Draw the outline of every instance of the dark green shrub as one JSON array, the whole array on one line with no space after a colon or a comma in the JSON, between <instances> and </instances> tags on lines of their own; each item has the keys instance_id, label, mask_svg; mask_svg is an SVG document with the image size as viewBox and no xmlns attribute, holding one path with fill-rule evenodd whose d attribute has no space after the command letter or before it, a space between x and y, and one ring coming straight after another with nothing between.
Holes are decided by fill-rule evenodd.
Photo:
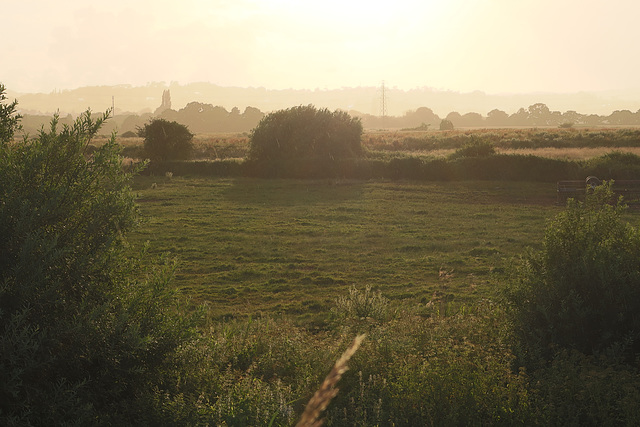
<instances>
[{"instance_id":1,"label":"dark green shrub","mask_svg":"<svg viewBox=\"0 0 640 427\"><path fill-rule=\"evenodd\" d=\"M585 176L592 175L597 176L602 179L608 180L613 179L621 180L628 179L638 179L640 176L640 156L633 153L615 151L592 159L588 160L583 163L585 172Z\"/></svg>"},{"instance_id":2,"label":"dark green shrub","mask_svg":"<svg viewBox=\"0 0 640 427\"><path fill-rule=\"evenodd\" d=\"M249 159L261 161L272 161L296 159L314 159L335 160L355 157L361 155L362 151L361 145L362 125L359 119L351 117L348 113L340 111L332 112L326 109L316 109L313 105L293 107L285 110L280 110L269 114L263 118L250 134L250 142Z\"/></svg>"},{"instance_id":3,"label":"dark green shrub","mask_svg":"<svg viewBox=\"0 0 640 427\"><path fill-rule=\"evenodd\" d=\"M153 424L153 395L170 391L164 382L170 369L166 364L167 357L190 338L193 328L189 319L176 314L175 300L167 282L172 273L172 264L150 266L126 256L127 247L124 236L137 222L137 211L129 184L132 175L124 173L114 136L88 156L86 149L107 116L95 120L86 112L72 125L58 129L58 118L54 117L49 130L32 139L14 143L0 142L0 324L0 425L92 425ZM14 129L2 129L2 135L9 135Z\"/></svg>"},{"instance_id":4,"label":"dark green shrub","mask_svg":"<svg viewBox=\"0 0 640 427\"><path fill-rule=\"evenodd\" d=\"M554 182L565 179L576 179L583 176L578 163L566 160L552 159L530 155L497 154L485 157L462 157L448 162L454 179L506 180L542 182Z\"/></svg>"},{"instance_id":5,"label":"dark green shrub","mask_svg":"<svg viewBox=\"0 0 640 427\"><path fill-rule=\"evenodd\" d=\"M193 135L186 126L176 122L163 119L154 119L138 130L138 136L144 138L144 149L149 158L153 161L182 160L189 158L193 149Z\"/></svg>"},{"instance_id":6,"label":"dark green shrub","mask_svg":"<svg viewBox=\"0 0 640 427\"><path fill-rule=\"evenodd\" d=\"M531 373L532 394L536 396L536 405L539 409L540 416L537 420L539 425L572 425L576 426L629 425L640 425L640 408L636 403L640 398L640 373L637 368L620 362L614 358L587 356L577 351L563 350L554 357L549 366Z\"/></svg>"},{"instance_id":7,"label":"dark green shrub","mask_svg":"<svg viewBox=\"0 0 640 427\"><path fill-rule=\"evenodd\" d=\"M587 355L598 354L612 354L631 362L640 351L640 232L622 219L624 207L619 204L610 204L613 197L609 184L596 188L584 203L570 200L567 209L556 217L548 226L541 251L529 253L523 257L506 292L506 299L517 339L518 355L527 366L536 366L551 359L557 351L564 349L579 351Z\"/></svg>"},{"instance_id":8,"label":"dark green shrub","mask_svg":"<svg viewBox=\"0 0 640 427\"><path fill-rule=\"evenodd\" d=\"M389 177L393 179L412 179L417 180L423 178L424 168L424 163L420 158L414 157L406 157L402 158L393 158L388 163Z\"/></svg>"}]
</instances>

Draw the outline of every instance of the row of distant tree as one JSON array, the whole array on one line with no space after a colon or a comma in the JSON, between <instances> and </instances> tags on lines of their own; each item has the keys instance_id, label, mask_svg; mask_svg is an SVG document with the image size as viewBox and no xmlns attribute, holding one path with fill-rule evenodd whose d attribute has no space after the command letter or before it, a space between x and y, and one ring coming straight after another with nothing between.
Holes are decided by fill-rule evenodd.
<instances>
[{"instance_id":1,"label":"row of distant tree","mask_svg":"<svg viewBox=\"0 0 640 427\"><path fill-rule=\"evenodd\" d=\"M136 132L153 118L158 118L177 122L188 127L190 131L196 134L220 132L248 132L258 124L265 114L258 109L249 106L241 113L239 109L235 107L229 112L224 107L192 101L180 110L166 109L156 114L128 115L117 128L119 133Z\"/></svg>"},{"instance_id":2,"label":"row of distant tree","mask_svg":"<svg viewBox=\"0 0 640 427\"><path fill-rule=\"evenodd\" d=\"M607 116L602 116L594 114L581 114L575 111L568 111L563 113L559 111L551 111L545 104L537 103L525 108L520 108L517 112L510 114L498 109L491 110L486 117L474 112L463 114L456 112L449 113L444 119L451 121L455 127L467 127L536 126L567 126L580 125L585 126L640 125L640 110L633 112L626 110L617 110ZM414 111L407 112L402 117L384 117L368 115L360 115L364 128L415 128L428 125L436 129L442 119L429 108L421 107Z\"/></svg>"},{"instance_id":3,"label":"row of distant tree","mask_svg":"<svg viewBox=\"0 0 640 427\"><path fill-rule=\"evenodd\" d=\"M230 112L220 106L196 102L191 102L180 110L166 109L156 114L149 113L139 114L121 114L111 118L102 127L101 132L109 134L115 130L119 134L135 134L141 128L155 118L164 119L170 121L174 121L187 126L194 134L205 133L224 132L237 133L248 132L256 127L265 114L255 107L246 107L243 113L235 106ZM47 129L51 116L24 114L21 122L25 132L33 135L43 127ZM70 114L60 118L60 125L71 125L74 119Z\"/></svg>"},{"instance_id":4,"label":"row of distant tree","mask_svg":"<svg viewBox=\"0 0 640 427\"><path fill-rule=\"evenodd\" d=\"M194 133L218 132L242 132L249 131L257 125L265 114L258 109L253 107L246 107L243 113L235 106L230 112L220 106L215 106L198 102L191 102L178 111L170 109L164 111L160 114L160 118L181 123L185 125Z\"/></svg>"},{"instance_id":5,"label":"row of distant tree","mask_svg":"<svg viewBox=\"0 0 640 427\"><path fill-rule=\"evenodd\" d=\"M118 115L104 125L103 132L110 132L116 129L119 134L129 132L135 133L153 118L160 118L184 124L194 133L235 132L248 132L255 128L265 114L257 108L247 106L242 113L236 106L230 112L220 106L192 101L180 110L166 109L156 114L147 113L142 115L132 114ZM518 126L526 127L545 126L585 126L640 125L640 110L634 113L628 110L617 110L607 116L581 114L574 111L561 112L550 110L545 104L537 103L511 114L495 109L489 112L486 117L474 112L463 114L456 112L449 113L444 119L449 120L455 128L478 127L495 127ZM416 110L407 112L402 116L391 116L383 117L355 112L349 112L352 116L361 118L364 129L403 128L407 129L424 128L437 129L443 119L426 107L421 107ZM24 129L31 134L35 133L43 126L47 126L50 116L25 115L22 121ZM72 123L73 117L68 116L61 118L61 124Z\"/></svg>"}]
</instances>

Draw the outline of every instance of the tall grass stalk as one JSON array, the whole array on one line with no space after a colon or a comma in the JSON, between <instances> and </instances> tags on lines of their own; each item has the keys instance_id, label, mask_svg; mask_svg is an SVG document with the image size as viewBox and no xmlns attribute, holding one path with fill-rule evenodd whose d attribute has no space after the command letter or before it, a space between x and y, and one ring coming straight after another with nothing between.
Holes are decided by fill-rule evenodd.
<instances>
[{"instance_id":1,"label":"tall grass stalk","mask_svg":"<svg viewBox=\"0 0 640 427\"><path fill-rule=\"evenodd\" d=\"M308 403L296 427L320 427L325 422L320 417L322 413L327 407L332 399L337 395L339 389L335 388L342 376L348 369L347 363L357 350L366 335L358 335L350 346L336 362L334 366L320 387Z\"/></svg>"}]
</instances>

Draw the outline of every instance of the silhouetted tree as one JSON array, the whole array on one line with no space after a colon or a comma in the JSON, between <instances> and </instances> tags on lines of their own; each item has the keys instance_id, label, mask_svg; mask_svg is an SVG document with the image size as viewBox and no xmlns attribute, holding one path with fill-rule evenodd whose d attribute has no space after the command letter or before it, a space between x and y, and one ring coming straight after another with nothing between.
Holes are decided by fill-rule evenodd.
<instances>
[{"instance_id":1,"label":"silhouetted tree","mask_svg":"<svg viewBox=\"0 0 640 427\"><path fill-rule=\"evenodd\" d=\"M177 121L187 126L195 132L206 133L209 129L224 130L219 128L226 122L229 117L228 111L222 107L215 107L211 104L196 102L190 102L183 108L178 110Z\"/></svg>"},{"instance_id":2,"label":"silhouetted tree","mask_svg":"<svg viewBox=\"0 0 640 427\"><path fill-rule=\"evenodd\" d=\"M150 115L145 115L141 116L137 115L130 115L125 119L119 127L120 131L124 132L131 131L135 131L139 128L143 126L145 122L151 118Z\"/></svg>"},{"instance_id":3,"label":"silhouetted tree","mask_svg":"<svg viewBox=\"0 0 640 427\"><path fill-rule=\"evenodd\" d=\"M494 109L487 114L486 124L490 126L503 126L508 125L509 116L506 112L496 109Z\"/></svg>"},{"instance_id":4,"label":"silhouetted tree","mask_svg":"<svg viewBox=\"0 0 640 427\"><path fill-rule=\"evenodd\" d=\"M549 109L545 104L541 103L537 103L529 106L528 111L529 114L528 119L530 124L536 126L541 126L550 125L551 113Z\"/></svg>"},{"instance_id":5,"label":"silhouetted tree","mask_svg":"<svg viewBox=\"0 0 640 427\"><path fill-rule=\"evenodd\" d=\"M440 122L439 129L442 130L453 130L454 128L454 124L448 119L444 119Z\"/></svg>"},{"instance_id":6,"label":"silhouetted tree","mask_svg":"<svg viewBox=\"0 0 640 427\"><path fill-rule=\"evenodd\" d=\"M584 120L584 123L589 126L597 126L603 124L604 120L601 116L595 114L591 114L591 115L586 116Z\"/></svg>"},{"instance_id":7,"label":"silhouetted tree","mask_svg":"<svg viewBox=\"0 0 640 427\"><path fill-rule=\"evenodd\" d=\"M580 124L584 123L584 116L572 110L569 110L562 114L562 122L565 123L570 123L573 125Z\"/></svg>"},{"instance_id":8,"label":"silhouetted tree","mask_svg":"<svg viewBox=\"0 0 640 427\"><path fill-rule=\"evenodd\" d=\"M629 125L636 124L634 115L631 111L627 110L617 110L607 117L609 124L616 125Z\"/></svg>"},{"instance_id":9,"label":"silhouetted tree","mask_svg":"<svg viewBox=\"0 0 640 427\"><path fill-rule=\"evenodd\" d=\"M249 122L255 121L257 126L257 124L264 116L264 112L263 114L259 109L254 107L248 106L242 114L245 119Z\"/></svg>"},{"instance_id":10,"label":"silhouetted tree","mask_svg":"<svg viewBox=\"0 0 640 427\"><path fill-rule=\"evenodd\" d=\"M512 114L509 118L510 125L517 126L525 126L529 125L529 111L523 108L520 108L516 113Z\"/></svg>"},{"instance_id":11,"label":"silhouetted tree","mask_svg":"<svg viewBox=\"0 0 640 427\"><path fill-rule=\"evenodd\" d=\"M191 154L193 147L192 140L194 135L189 130L186 126L176 122L170 122L164 119L155 119L138 129L138 135L144 139L144 150L152 161L157 161L178 160L187 159Z\"/></svg>"},{"instance_id":12,"label":"silhouetted tree","mask_svg":"<svg viewBox=\"0 0 640 427\"><path fill-rule=\"evenodd\" d=\"M255 107L247 106L241 116L241 120L239 128L235 131L248 131L256 127L265 114Z\"/></svg>"},{"instance_id":13,"label":"silhouetted tree","mask_svg":"<svg viewBox=\"0 0 640 427\"><path fill-rule=\"evenodd\" d=\"M440 121L439 117L429 108L425 107L421 107L416 110L407 112L405 114L401 119L400 127L413 128L424 125L437 125Z\"/></svg>"},{"instance_id":14,"label":"silhouetted tree","mask_svg":"<svg viewBox=\"0 0 640 427\"><path fill-rule=\"evenodd\" d=\"M456 112L450 112L446 117L446 119L452 123L455 127L459 127L461 125L462 121L462 117L460 113Z\"/></svg>"},{"instance_id":15,"label":"silhouetted tree","mask_svg":"<svg viewBox=\"0 0 640 427\"><path fill-rule=\"evenodd\" d=\"M465 114L460 117L460 126L469 127L479 127L485 125L484 120L482 116L478 113L470 112Z\"/></svg>"}]
</instances>

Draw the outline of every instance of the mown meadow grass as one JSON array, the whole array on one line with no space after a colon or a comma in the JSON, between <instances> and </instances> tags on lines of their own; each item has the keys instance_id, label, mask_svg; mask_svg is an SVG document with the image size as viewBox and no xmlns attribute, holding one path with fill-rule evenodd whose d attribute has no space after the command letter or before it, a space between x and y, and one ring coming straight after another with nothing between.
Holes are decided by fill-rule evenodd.
<instances>
[{"instance_id":1,"label":"mown meadow grass","mask_svg":"<svg viewBox=\"0 0 640 427\"><path fill-rule=\"evenodd\" d=\"M426 304L444 300L450 308L493 295L495 281L502 277L510 259L541 240L546 220L557 213L555 186L550 184L492 182L467 182L437 183L229 179L198 177L137 177L135 187L144 223L130 238L136 245L148 240L154 252L168 252L180 261L175 283L196 302L208 302L215 317L225 318L263 313L291 315L304 322L323 323L337 296L347 293L349 287L370 285L397 303Z\"/></svg>"},{"instance_id":2,"label":"mown meadow grass","mask_svg":"<svg viewBox=\"0 0 640 427\"><path fill-rule=\"evenodd\" d=\"M201 337L175 355L177 370L165 380L176 384L174 393L157 395L155 403L164 420L175 420L178 425L295 425L314 394L327 390L322 381L355 337L365 332L367 338L349 362L349 369L330 392L331 402L322 414L328 426L373 425L637 425L640 415L636 403L640 394L640 374L637 368L607 359L572 353L560 353L544 368L532 372L516 364L517 343L500 298L515 259L529 248L540 249L549 221L565 208L556 204L555 183L470 181L445 182L248 179L167 176L137 176L134 185L143 220L142 227L128 238L134 248L149 240L151 252L168 252L179 260L175 283L193 303L207 302L208 310ZM638 210L625 213L629 223L637 224Z\"/></svg>"}]
</instances>

